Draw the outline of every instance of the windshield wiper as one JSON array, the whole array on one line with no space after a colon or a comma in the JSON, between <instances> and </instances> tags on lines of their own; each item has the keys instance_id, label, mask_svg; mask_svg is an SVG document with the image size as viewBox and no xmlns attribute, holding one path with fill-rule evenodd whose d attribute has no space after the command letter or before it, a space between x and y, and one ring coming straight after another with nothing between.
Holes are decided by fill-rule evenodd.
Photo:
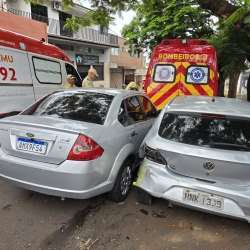
<instances>
[{"instance_id":1,"label":"windshield wiper","mask_svg":"<svg viewBox=\"0 0 250 250\"><path fill-rule=\"evenodd\" d=\"M212 142L208 145L211 147L226 148L228 149L233 148L241 150L249 150L249 148L247 146L243 145L228 143L224 143Z\"/></svg>"}]
</instances>

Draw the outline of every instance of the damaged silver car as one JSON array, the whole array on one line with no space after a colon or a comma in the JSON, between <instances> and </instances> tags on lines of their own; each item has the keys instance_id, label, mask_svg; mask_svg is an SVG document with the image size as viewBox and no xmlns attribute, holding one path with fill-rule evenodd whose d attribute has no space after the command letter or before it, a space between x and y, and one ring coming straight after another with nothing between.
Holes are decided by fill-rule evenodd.
<instances>
[{"instance_id":1,"label":"damaged silver car","mask_svg":"<svg viewBox=\"0 0 250 250\"><path fill-rule=\"evenodd\" d=\"M109 199L119 202L123 201L128 195L132 182L132 172L139 164L141 160L138 155L139 147L154 121L158 113L156 108L144 94L140 92L113 89L93 88L86 89L78 88L70 90L62 90L51 93L38 101L16 116L0 119L0 178L21 187L46 194L64 197L83 199L106 193Z\"/></svg>"},{"instance_id":2,"label":"damaged silver car","mask_svg":"<svg viewBox=\"0 0 250 250\"><path fill-rule=\"evenodd\" d=\"M250 104L245 101L220 97L187 96L175 98L164 108L144 140L140 150L140 156L144 158L139 170L138 178L134 185L138 186L138 202L150 205L153 197L163 198L174 204L218 215L250 221L250 111Z\"/></svg>"}]
</instances>

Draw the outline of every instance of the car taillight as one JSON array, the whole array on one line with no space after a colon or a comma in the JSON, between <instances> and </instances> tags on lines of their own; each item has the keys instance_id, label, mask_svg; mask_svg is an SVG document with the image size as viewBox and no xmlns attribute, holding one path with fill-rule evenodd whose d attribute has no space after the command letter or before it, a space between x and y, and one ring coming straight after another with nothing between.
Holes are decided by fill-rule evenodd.
<instances>
[{"instance_id":1,"label":"car taillight","mask_svg":"<svg viewBox=\"0 0 250 250\"><path fill-rule=\"evenodd\" d=\"M144 157L145 157L149 160L155 162L159 164L165 165L167 164L165 160L158 151L147 146L145 146Z\"/></svg>"},{"instance_id":2,"label":"car taillight","mask_svg":"<svg viewBox=\"0 0 250 250\"><path fill-rule=\"evenodd\" d=\"M95 142L89 138L83 135L79 135L70 152L67 158L67 160L82 161L89 161L95 159L99 157L103 154L104 151L102 147L101 147Z\"/></svg>"}]
</instances>

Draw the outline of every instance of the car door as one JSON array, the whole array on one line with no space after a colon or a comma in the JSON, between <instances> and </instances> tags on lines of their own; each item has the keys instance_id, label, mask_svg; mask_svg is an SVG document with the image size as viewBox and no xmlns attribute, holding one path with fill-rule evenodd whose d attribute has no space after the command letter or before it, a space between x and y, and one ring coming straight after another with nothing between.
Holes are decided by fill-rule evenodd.
<instances>
[{"instance_id":1,"label":"car door","mask_svg":"<svg viewBox=\"0 0 250 250\"><path fill-rule=\"evenodd\" d=\"M127 113L128 121L127 131L127 135L129 138L131 144L132 142L135 146L136 152L136 158L137 162L139 161L139 157L138 152L139 152L139 148L143 140L149 129L148 122L145 114L143 110L142 105L139 99L139 96L133 96L126 98L124 101L125 108Z\"/></svg>"}]
</instances>

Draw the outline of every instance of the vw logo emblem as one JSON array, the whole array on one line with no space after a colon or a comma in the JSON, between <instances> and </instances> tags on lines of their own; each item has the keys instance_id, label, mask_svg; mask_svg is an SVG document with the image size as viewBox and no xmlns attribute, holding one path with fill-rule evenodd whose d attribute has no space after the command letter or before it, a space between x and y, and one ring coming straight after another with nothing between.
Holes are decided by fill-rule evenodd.
<instances>
[{"instance_id":1,"label":"vw logo emblem","mask_svg":"<svg viewBox=\"0 0 250 250\"><path fill-rule=\"evenodd\" d=\"M34 137L35 135L31 133L27 133L25 134L29 137Z\"/></svg>"},{"instance_id":2,"label":"vw logo emblem","mask_svg":"<svg viewBox=\"0 0 250 250\"><path fill-rule=\"evenodd\" d=\"M211 161L205 161L203 164L203 168L208 171L213 171L215 167L215 164Z\"/></svg>"}]
</instances>

